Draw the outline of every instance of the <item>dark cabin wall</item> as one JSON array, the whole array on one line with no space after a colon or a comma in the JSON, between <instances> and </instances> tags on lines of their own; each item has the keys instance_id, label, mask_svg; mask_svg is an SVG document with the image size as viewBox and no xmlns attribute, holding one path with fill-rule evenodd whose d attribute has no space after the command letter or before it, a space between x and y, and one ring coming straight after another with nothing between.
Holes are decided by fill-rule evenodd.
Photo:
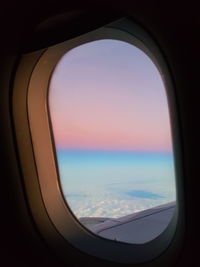
<instances>
[{"instance_id":1,"label":"dark cabin wall","mask_svg":"<svg viewBox=\"0 0 200 267\"><path fill-rule=\"evenodd\" d=\"M200 168L198 152L200 149L198 140L200 135L198 127L199 121L199 71L200 23L197 6L195 6L195 1L189 1L184 4L180 1L175 4L169 1L152 1L148 3L144 1L93 1L84 1L80 4L76 1L64 2L58 1L29 2L23 3L19 1L1 2L0 15L0 34L1 38L0 47L0 120L1 124L0 137L1 199L1 236L2 252L1 261L6 262L2 266L39 266L60 267L64 265L47 246L32 220L26 200L17 154L15 140L13 133L13 125L11 113L11 98L12 81L18 61L18 55L23 51L31 51L35 48L41 48L48 44L61 41L101 26L125 15L131 16L148 30L157 41L167 60L172 73L175 85L177 98L177 104L180 122L181 138L183 152L186 216L186 232L182 251L175 266L200 266L198 253L199 221L198 217L199 209L199 178ZM68 246L69 260L68 266L82 266L84 261L87 266L119 266L117 264L108 263L88 257ZM68 13L67 17L62 13Z\"/></svg>"}]
</instances>

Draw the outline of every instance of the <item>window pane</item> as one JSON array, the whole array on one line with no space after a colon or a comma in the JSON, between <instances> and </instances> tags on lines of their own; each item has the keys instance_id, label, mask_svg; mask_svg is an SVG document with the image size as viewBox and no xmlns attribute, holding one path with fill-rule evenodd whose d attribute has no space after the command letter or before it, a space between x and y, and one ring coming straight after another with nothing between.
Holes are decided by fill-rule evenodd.
<instances>
[{"instance_id":1,"label":"window pane","mask_svg":"<svg viewBox=\"0 0 200 267\"><path fill-rule=\"evenodd\" d=\"M171 220L175 206L176 194L172 142L166 91L160 73L150 58L141 50L129 43L117 40L104 39L87 43L74 48L64 55L58 63L51 78L49 92L49 106L57 157L61 189L71 210L84 226L100 236L118 241L133 243L144 243L154 238L162 232Z\"/></svg>"}]
</instances>

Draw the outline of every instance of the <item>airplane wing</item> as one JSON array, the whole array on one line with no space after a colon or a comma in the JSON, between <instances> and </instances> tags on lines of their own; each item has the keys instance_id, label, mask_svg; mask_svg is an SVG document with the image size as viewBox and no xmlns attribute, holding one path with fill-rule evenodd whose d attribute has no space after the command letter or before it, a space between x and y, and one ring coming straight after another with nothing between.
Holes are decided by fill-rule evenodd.
<instances>
[{"instance_id":1,"label":"airplane wing","mask_svg":"<svg viewBox=\"0 0 200 267\"><path fill-rule=\"evenodd\" d=\"M172 218L175 210L176 206L175 202L171 202L166 204L155 207L142 211L118 218L112 218L90 217L83 217L79 219L82 224L92 232L102 237L113 240L122 242L129 243L141 244L149 241L160 235L168 225Z\"/></svg>"}]
</instances>

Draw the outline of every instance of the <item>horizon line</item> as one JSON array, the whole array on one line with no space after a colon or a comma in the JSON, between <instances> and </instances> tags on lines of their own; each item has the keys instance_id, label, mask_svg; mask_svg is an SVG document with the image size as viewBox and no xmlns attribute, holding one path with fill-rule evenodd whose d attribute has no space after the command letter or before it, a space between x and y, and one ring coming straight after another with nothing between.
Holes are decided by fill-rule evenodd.
<instances>
[{"instance_id":1,"label":"horizon line","mask_svg":"<svg viewBox=\"0 0 200 267\"><path fill-rule=\"evenodd\" d=\"M165 153L169 154L169 153L173 154L173 150L160 150L156 149L154 150L150 149L144 150L146 149L116 149L98 148L79 148L59 147L55 147L57 151L58 150L66 150L76 152L76 151L79 152L83 151L92 152L118 152L135 153Z\"/></svg>"}]
</instances>

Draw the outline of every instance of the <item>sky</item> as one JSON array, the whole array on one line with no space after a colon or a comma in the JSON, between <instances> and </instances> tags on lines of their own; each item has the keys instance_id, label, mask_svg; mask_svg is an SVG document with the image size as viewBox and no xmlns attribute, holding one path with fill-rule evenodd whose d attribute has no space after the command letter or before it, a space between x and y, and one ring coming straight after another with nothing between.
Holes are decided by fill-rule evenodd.
<instances>
[{"instance_id":1,"label":"sky","mask_svg":"<svg viewBox=\"0 0 200 267\"><path fill-rule=\"evenodd\" d=\"M71 50L63 56L56 66L51 78L49 90L49 108L56 148L61 186L64 195L71 209L78 218L91 216L116 218L139 211L170 202L175 200L176 196L173 156L168 107L166 93L161 76L154 64L146 54L136 47L128 43L121 41L107 39L87 43Z\"/></svg>"},{"instance_id":2,"label":"sky","mask_svg":"<svg viewBox=\"0 0 200 267\"><path fill-rule=\"evenodd\" d=\"M166 93L161 76L151 59L142 51L131 44L116 40L106 39L87 43L73 49L64 55L58 63L54 71L50 82L49 95L49 102L50 112L56 144L58 148L76 149L109 150L154 151L171 151L171 138L168 107Z\"/></svg>"}]
</instances>

